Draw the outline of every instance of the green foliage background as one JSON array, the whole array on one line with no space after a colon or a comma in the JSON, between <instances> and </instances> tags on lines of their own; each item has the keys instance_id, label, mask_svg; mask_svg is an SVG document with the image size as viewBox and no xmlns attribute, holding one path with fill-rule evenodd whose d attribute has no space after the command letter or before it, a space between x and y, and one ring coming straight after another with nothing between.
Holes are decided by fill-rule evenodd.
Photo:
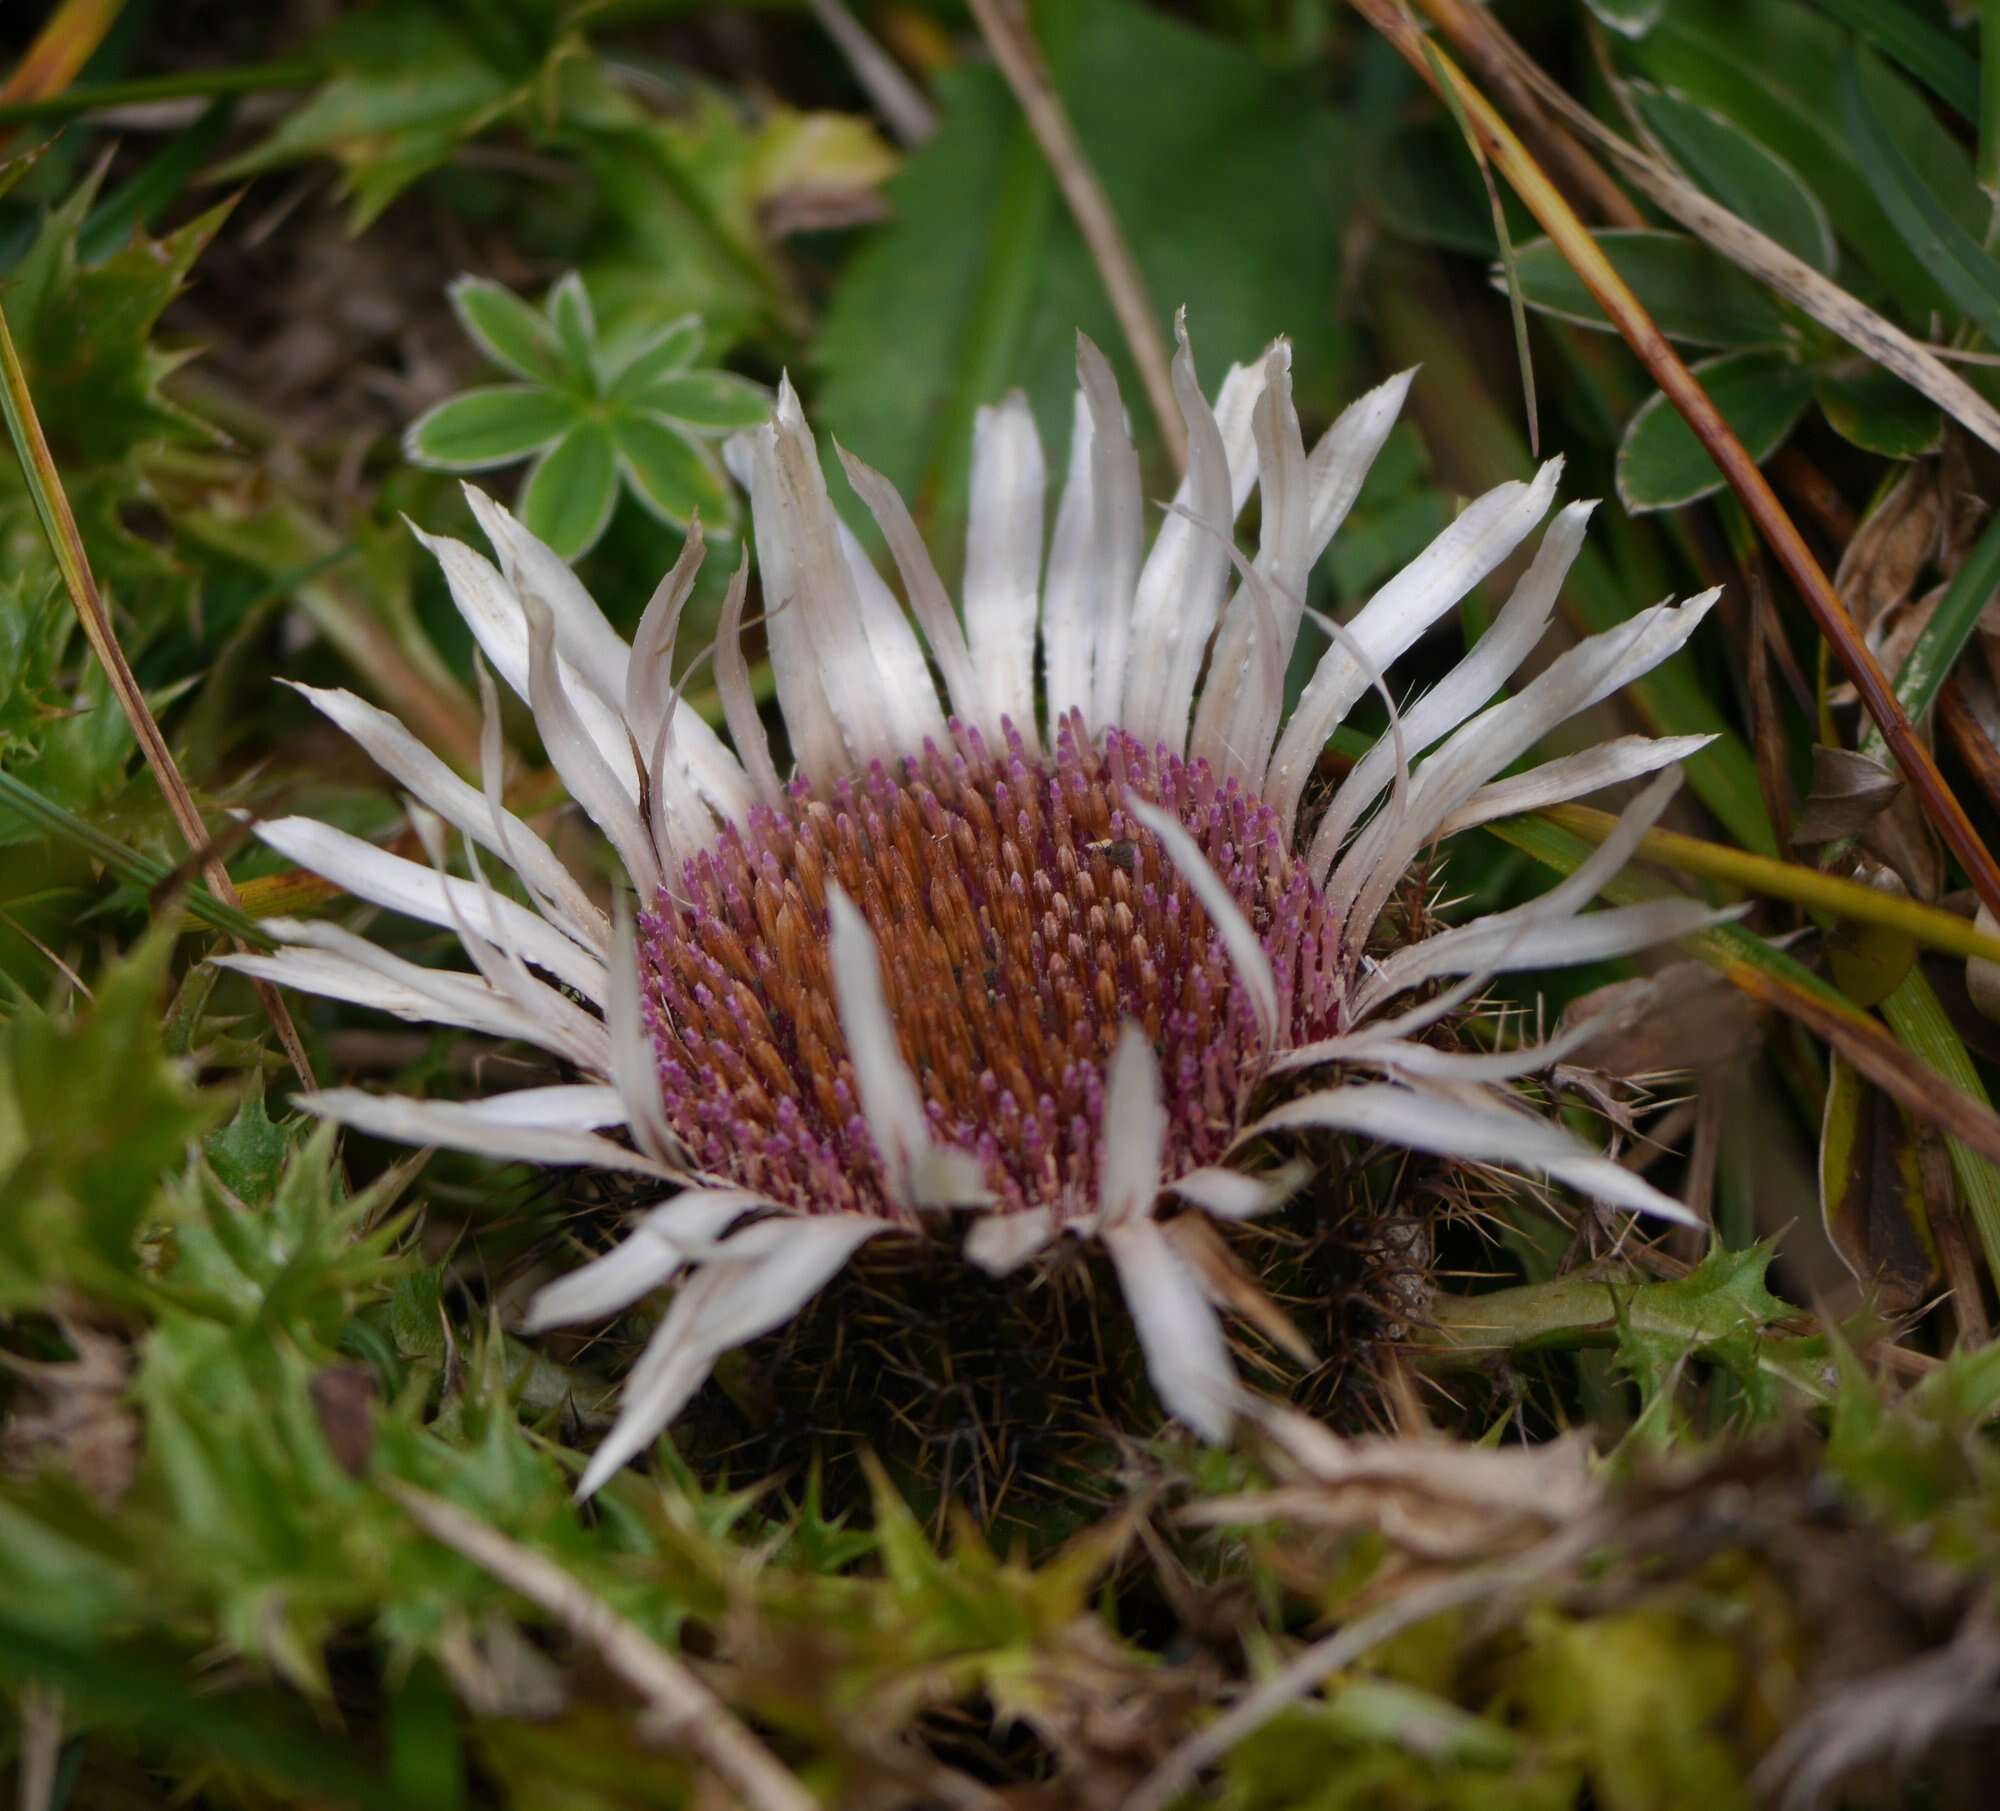
<instances>
[{"instance_id":1,"label":"green foliage background","mask_svg":"<svg viewBox=\"0 0 2000 1811\"><path fill-rule=\"evenodd\" d=\"M1750 1806L1792 1781L1806 1803L1972 1805L1991 1774L2000 1348L1989 1340L2000 1170L1936 1133L1787 1021L1735 1032L1718 1055L1676 1022L1654 1068L1701 1061L1656 1173L1705 1191L1715 1243L1634 1251L1580 1208L1494 1193L1440 1255L1452 1293L1369 1357L1341 1431L1384 1426L1468 1469L1353 1514L1262 1445L1204 1454L1138 1425L1101 1429L1101 1490L1079 1504L1033 1481L983 1523L938 1479L797 1446L774 1477L661 1452L581 1509L569 1494L650 1307L588 1341L515 1337L527 1290L599 1244L616 1205L492 1165L339 1141L287 1109L294 1082L256 995L203 960L273 911L327 910L426 961L450 940L366 915L242 840L231 813L306 810L376 838L403 835L402 802L275 678L355 686L463 765L478 749L468 640L402 523L469 531L449 467L499 472L537 453L551 531L627 631L700 507L712 552L682 645L707 641L742 521L712 445L789 374L816 422L911 496L950 577L976 408L1019 385L1061 461L1079 327L1113 355L1142 436L1149 496L1170 488L1102 282L1015 101L952 0L857 6L936 111L924 143L896 144L807 6L662 0L387 0L341 9L126 3L6 21L7 53L90 37L92 56L59 93L6 92L0 303L118 635L239 887L242 913L206 892L78 625L18 466L0 474L0 1747L29 1806L710 1806L718 1788L578 1635L412 1520L410 1487L470 1511L693 1668L823 1804L1106 1806L1308 1643L1442 1577L1494 1577L1490 1595L1397 1631L1229 1749L1200 1792L1233 1808ZM1453 118L1361 18L1323 0L1044 0L1030 21L1160 314L1185 304L1206 380L1286 333L1309 428L1379 375L1421 362L1413 403L1315 583L1315 605L1348 611L1483 489L1531 465L1507 287L1528 315L1539 447L1568 455L1567 493L1608 496L1563 603L1570 631L1602 629L1668 593L1727 586L1712 633L1634 690L1628 729L1715 736L1691 766L1692 834L1963 905L1963 884L1920 831L1795 845L1825 749L1872 744L1707 456L1514 200L1491 204ZM1980 23L1935 0L1506 0L1495 15L1579 102L2000 401L2000 79ZM1877 624L1905 703L2000 725L1983 619L2000 575L1992 449L1759 277L1640 201L1604 245ZM1983 1102L1999 1050L1955 969L1901 937L1771 901L1699 950L1860 1013L1913 1064ZM1565 1428L1593 1442L1588 1548L1530 1578L1506 1524L1455 1534L1482 1454L1562 1451ZM294 1001L315 1072L442 1094L469 1086L460 1042ZM1466 842L1448 872L1453 913L1523 898L1584 851L1563 826L1533 821ZM1991 840L2000 819L1975 743L1947 744L1947 773ZM508 721L526 802L553 802L528 723ZM1439 671L1485 626L1483 595L1420 658ZM1548 976L1549 1009L1624 969ZM1395 1198L1394 1164L1367 1158L1370 1200ZM1516 1035L1497 999L1475 1035ZM757 1377L722 1380L754 1419Z\"/></svg>"}]
</instances>

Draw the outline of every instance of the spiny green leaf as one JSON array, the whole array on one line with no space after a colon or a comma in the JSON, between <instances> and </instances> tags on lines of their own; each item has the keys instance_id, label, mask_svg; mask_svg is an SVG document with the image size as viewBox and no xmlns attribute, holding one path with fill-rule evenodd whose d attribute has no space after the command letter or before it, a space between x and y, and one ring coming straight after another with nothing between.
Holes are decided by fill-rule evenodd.
<instances>
[{"instance_id":1,"label":"spiny green leaf","mask_svg":"<svg viewBox=\"0 0 2000 1811\"><path fill-rule=\"evenodd\" d=\"M136 953L111 966L97 981L94 1000L82 1011L60 1017L25 1009L0 1028L0 1193L9 1205L0 1219L0 1305L39 1309L52 1289L69 1287L125 1303L139 1295L145 1265L137 1245L142 1231L165 1215L161 1186L186 1144L217 1118L222 1102L193 1088L183 1069L160 1054L160 984L172 937L156 932Z\"/></svg>"},{"instance_id":2,"label":"spiny green leaf","mask_svg":"<svg viewBox=\"0 0 2000 1811\"><path fill-rule=\"evenodd\" d=\"M228 1123L207 1135L202 1149L218 1181L241 1202L260 1207L273 1194L297 1134L269 1118L261 1083L252 1086Z\"/></svg>"},{"instance_id":3,"label":"spiny green leaf","mask_svg":"<svg viewBox=\"0 0 2000 1811\"><path fill-rule=\"evenodd\" d=\"M412 182L448 161L461 145L504 119L532 109L534 71L499 55L499 35L479 29L453 6L427 4L418 9L361 9L349 12L326 38L322 51L337 72L303 105L289 112L266 140L222 167L224 178L244 177L312 157L327 156L340 165L356 232L367 226Z\"/></svg>"}]
</instances>

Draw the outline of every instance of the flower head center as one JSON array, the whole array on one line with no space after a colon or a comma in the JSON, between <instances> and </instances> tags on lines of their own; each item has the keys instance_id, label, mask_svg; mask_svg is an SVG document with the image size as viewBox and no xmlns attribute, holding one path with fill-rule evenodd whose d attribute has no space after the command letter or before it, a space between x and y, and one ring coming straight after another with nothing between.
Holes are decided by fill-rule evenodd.
<instances>
[{"instance_id":1,"label":"flower head center","mask_svg":"<svg viewBox=\"0 0 2000 1811\"><path fill-rule=\"evenodd\" d=\"M891 1213L842 1032L828 947L827 886L836 882L863 910L877 943L892 1020L938 1142L974 1154L1001 1209L1048 1205L1065 1219L1092 1208L1101 1147L1105 1071L1124 1021L1137 1021L1157 1049L1169 1122L1168 1178L1220 1157L1269 1058L1256 1012L1213 923L1159 841L1123 807L1128 795L1166 807L1191 833L1262 941L1278 982L1281 1047L1335 1029L1339 922L1282 839L1274 812L1236 784L1113 730L1099 750L1067 722L1051 759L1031 758L1016 736L996 752L974 731L954 725L952 746L818 790L798 785L783 811L760 810L686 865L641 924L640 979L669 1121L703 1166L803 1210Z\"/></svg>"}]
</instances>

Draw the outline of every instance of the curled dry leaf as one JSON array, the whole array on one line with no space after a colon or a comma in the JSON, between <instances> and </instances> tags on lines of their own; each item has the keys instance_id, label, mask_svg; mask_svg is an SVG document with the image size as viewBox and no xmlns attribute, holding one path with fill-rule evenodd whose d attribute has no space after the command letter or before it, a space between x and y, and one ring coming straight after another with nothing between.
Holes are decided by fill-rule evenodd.
<instances>
[{"instance_id":1,"label":"curled dry leaf","mask_svg":"<svg viewBox=\"0 0 2000 1811\"><path fill-rule=\"evenodd\" d=\"M33 1362L0 1352L0 1366L24 1383L22 1395L0 1423L0 1474L23 1475L51 1465L69 1474L99 1503L110 1506L122 1498L134 1478L140 1449L140 1423L129 1401L131 1354L126 1340L108 1331L64 1318L60 1329L77 1357L66 1363Z\"/></svg>"},{"instance_id":2,"label":"curled dry leaf","mask_svg":"<svg viewBox=\"0 0 2000 1811\"><path fill-rule=\"evenodd\" d=\"M1968 958L1965 973L1967 992L1973 1004L1981 1014L1989 1020L2000 1021L2000 964L1977 958ZM1988 909L1981 905L1978 910L1976 920L1978 928L1989 935L2000 934L2000 923Z\"/></svg>"},{"instance_id":3,"label":"curled dry leaf","mask_svg":"<svg viewBox=\"0 0 2000 1811\"><path fill-rule=\"evenodd\" d=\"M1603 1030L1578 1047L1556 1073L1566 1081L1571 1071L1588 1071L1620 1081L1678 1071L1700 1071L1735 1058L1759 1018L1758 1008L1708 963L1689 960L1669 965L1649 979L1614 982L1573 1000L1563 1011L1557 1035L1574 1023L1604 1020Z\"/></svg>"},{"instance_id":4,"label":"curled dry leaf","mask_svg":"<svg viewBox=\"0 0 2000 1811\"><path fill-rule=\"evenodd\" d=\"M1836 1788L1855 1771L1884 1760L1901 1769L1958 1733L1990 1730L1996 1719L1996 1689L2000 1689L2000 1625L1989 1602L1975 1609L1948 1645L1868 1675L1826 1695L1811 1713L1795 1721L1768 1753L1754 1783L1763 1799L1782 1781L1784 1811L1804 1811L1842 1801Z\"/></svg>"},{"instance_id":5,"label":"curled dry leaf","mask_svg":"<svg viewBox=\"0 0 2000 1811\"><path fill-rule=\"evenodd\" d=\"M1934 1284L1935 1270L1916 1232L1915 1218L1924 1194L1916 1129L1909 1115L1880 1091L1867 1085L1849 1064L1835 1056L1825 1104L1820 1153L1821 1209L1827 1236L1855 1280L1876 1289L1882 1308L1897 1313L1917 1306Z\"/></svg>"},{"instance_id":6,"label":"curled dry leaf","mask_svg":"<svg viewBox=\"0 0 2000 1811\"><path fill-rule=\"evenodd\" d=\"M1317 1366L1319 1359L1311 1344L1229 1248L1213 1221L1200 1214L1184 1213L1165 1223L1165 1234L1196 1273L1211 1301L1238 1316L1261 1336L1307 1369Z\"/></svg>"},{"instance_id":7,"label":"curled dry leaf","mask_svg":"<svg viewBox=\"0 0 2000 1811\"><path fill-rule=\"evenodd\" d=\"M438 1641L436 1655L460 1698L476 1716L534 1721L559 1716L568 1706L571 1693L561 1668L535 1645L511 1617L495 1613L484 1618L476 1627L462 1623L448 1630Z\"/></svg>"},{"instance_id":8,"label":"curled dry leaf","mask_svg":"<svg viewBox=\"0 0 2000 1811\"><path fill-rule=\"evenodd\" d=\"M1949 582L1969 555L1988 514L1963 437L1949 436L1940 455L1913 463L1868 514L1843 554L1834 580L1877 660L1890 673L1898 672L1943 599ZM1993 659L1995 638L2000 636L2000 604L1989 604L1979 624L1979 642ZM1843 709L1857 702L1853 686L1844 683L1829 690L1829 701Z\"/></svg>"},{"instance_id":9,"label":"curled dry leaf","mask_svg":"<svg viewBox=\"0 0 2000 1811\"><path fill-rule=\"evenodd\" d=\"M309 1383L310 1398L327 1445L337 1462L351 1477L365 1474L372 1456L374 1441L373 1416L376 1393L374 1375L366 1366L349 1364L324 1367L314 1374Z\"/></svg>"},{"instance_id":10,"label":"curled dry leaf","mask_svg":"<svg viewBox=\"0 0 2000 1811\"><path fill-rule=\"evenodd\" d=\"M1802 847L1854 837L1866 829L1903 789L1902 780L1886 763L1852 750L1816 745L1813 750L1813 785L1795 821L1792 841Z\"/></svg>"},{"instance_id":11,"label":"curled dry leaf","mask_svg":"<svg viewBox=\"0 0 2000 1811\"><path fill-rule=\"evenodd\" d=\"M1342 1438L1301 1413L1265 1404L1255 1418L1269 1439L1269 1456L1282 1481L1273 1491L1200 1503L1186 1512L1189 1520L1206 1525L1276 1518L1331 1532L1376 1530L1408 1557L1429 1564L1458 1564L1524 1552L1596 1507L1600 1498L1586 1437L1574 1433L1536 1447L1487 1447L1418 1436Z\"/></svg>"},{"instance_id":12,"label":"curled dry leaf","mask_svg":"<svg viewBox=\"0 0 2000 1811\"><path fill-rule=\"evenodd\" d=\"M1943 492L1938 480L1938 460L1912 464L1866 516L1841 556L1834 582L1860 628L1869 633L1886 614L1906 604L1914 595L1920 577L1938 550L1944 507Z\"/></svg>"}]
</instances>

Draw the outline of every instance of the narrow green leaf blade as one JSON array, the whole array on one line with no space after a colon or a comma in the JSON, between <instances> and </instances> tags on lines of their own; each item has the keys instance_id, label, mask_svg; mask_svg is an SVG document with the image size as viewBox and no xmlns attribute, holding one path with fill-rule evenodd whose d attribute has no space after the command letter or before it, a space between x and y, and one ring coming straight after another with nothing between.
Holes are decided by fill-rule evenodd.
<instances>
[{"instance_id":1,"label":"narrow green leaf blade","mask_svg":"<svg viewBox=\"0 0 2000 1811\"><path fill-rule=\"evenodd\" d=\"M1874 196L1913 255L1923 262L1943 291L1992 342L2000 345L2000 268L1954 216L1906 156L1897 136L1886 127L1879 97L1880 67L1851 54L1842 68L1839 99L1842 120L1860 156L1861 168Z\"/></svg>"},{"instance_id":2,"label":"narrow green leaf blade","mask_svg":"<svg viewBox=\"0 0 2000 1811\"><path fill-rule=\"evenodd\" d=\"M547 300L548 316L564 366L572 381L594 390L596 385L595 356L596 323L589 296L579 273L571 271L554 286Z\"/></svg>"},{"instance_id":3,"label":"narrow green leaf blade","mask_svg":"<svg viewBox=\"0 0 2000 1811\"><path fill-rule=\"evenodd\" d=\"M1925 21L1899 0L1819 0L1820 6L1917 79L1968 121L1977 118L1980 80L1978 65L1951 37Z\"/></svg>"}]
</instances>

